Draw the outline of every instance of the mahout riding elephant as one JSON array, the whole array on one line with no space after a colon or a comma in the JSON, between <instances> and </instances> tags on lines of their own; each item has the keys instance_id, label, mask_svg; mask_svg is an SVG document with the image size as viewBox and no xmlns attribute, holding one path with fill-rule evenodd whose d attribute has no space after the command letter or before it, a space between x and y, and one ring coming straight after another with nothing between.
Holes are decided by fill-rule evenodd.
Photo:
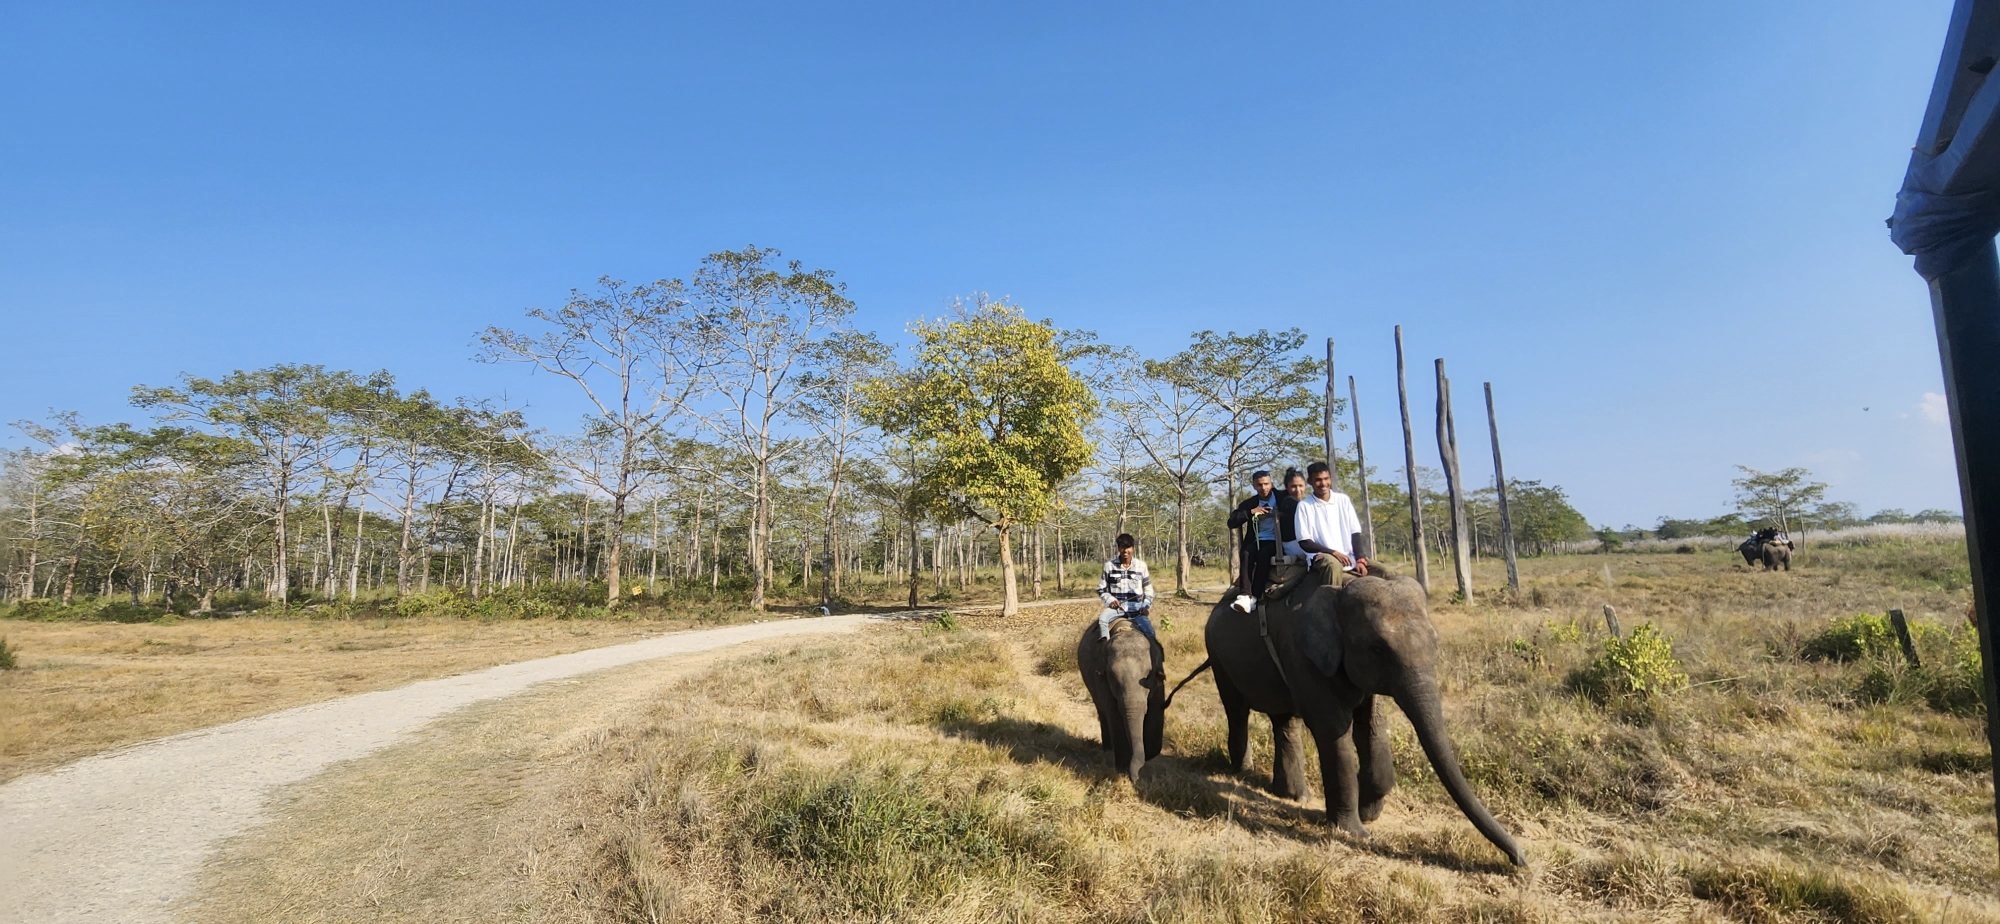
<instances>
[{"instance_id":1,"label":"mahout riding elephant","mask_svg":"<svg viewBox=\"0 0 2000 924\"><path fill-rule=\"evenodd\" d=\"M1212 610L1204 636L1230 727L1231 759L1240 768L1250 709L1273 715L1275 790L1303 792L1303 763L1297 736L1283 731L1294 714L1311 730L1319 750L1328 823L1353 836L1368 837L1364 823L1377 819L1394 782L1393 757L1378 696L1392 698L1410 720L1422 748L1448 793L1477 829L1516 865L1526 865L1519 846L1479 799L1464 776L1443 721L1437 674L1437 635L1428 617L1425 590L1411 578L1358 577L1343 587L1322 587L1307 579L1282 598L1264 601L1253 614L1242 614L1221 603Z\"/></svg>"},{"instance_id":2,"label":"mahout riding elephant","mask_svg":"<svg viewBox=\"0 0 2000 924\"><path fill-rule=\"evenodd\" d=\"M1112 624L1109 640L1102 640L1095 620L1085 627L1076 652L1077 665L1095 706L1099 720L1102 746L1114 753L1114 765L1135 783L1145 762L1161 752L1165 704L1163 651L1159 643L1122 618Z\"/></svg>"}]
</instances>

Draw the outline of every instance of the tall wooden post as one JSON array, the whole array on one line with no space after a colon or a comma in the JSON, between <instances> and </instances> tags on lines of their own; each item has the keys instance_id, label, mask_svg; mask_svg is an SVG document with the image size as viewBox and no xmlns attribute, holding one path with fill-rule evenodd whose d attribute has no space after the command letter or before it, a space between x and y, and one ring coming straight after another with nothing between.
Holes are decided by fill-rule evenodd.
<instances>
[{"instance_id":1,"label":"tall wooden post","mask_svg":"<svg viewBox=\"0 0 2000 924\"><path fill-rule=\"evenodd\" d=\"M1430 587L1427 566L1427 551L1422 512L1422 500L1414 451L1413 431L1408 398L1405 359L1402 329L1398 324L1395 330L1398 387L1406 465L1407 484L1415 576L1427 593Z\"/></svg>"},{"instance_id":2,"label":"tall wooden post","mask_svg":"<svg viewBox=\"0 0 2000 924\"><path fill-rule=\"evenodd\" d=\"M1514 535L1511 524L1507 482L1505 477L1491 382L1483 384L1489 419L1489 428L1495 468L1497 500L1501 524L1503 553L1510 590L1518 596L1520 590Z\"/></svg>"},{"instance_id":3,"label":"tall wooden post","mask_svg":"<svg viewBox=\"0 0 2000 924\"><path fill-rule=\"evenodd\" d=\"M1348 380L1351 417L1356 436L1355 443L1357 462L1357 478L1359 489L1361 531L1364 548L1359 551L1362 556L1372 558L1374 554L1372 515L1367 477L1368 472L1365 460L1365 449L1358 409L1358 394L1354 377L1349 375Z\"/></svg>"},{"instance_id":4,"label":"tall wooden post","mask_svg":"<svg viewBox=\"0 0 2000 924\"><path fill-rule=\"evenodd\" d=\"M1471 565L1471 538L1464 503L1462 478L1456 449L1455 424L1452 414L1449 380L1446 375L1444 359L1440 358L1435 361L1438 394L1437 415L1437 432L1441 458L1446 475L1452 524L1454 565L1459 593L1465 605L1473 605Z\"/></svg>"},{"instance_id":5,"label":"tall wooden post","mask_svg":"<svg viewBox=\"0 0 2000 924\"><path fill-rule=\"evenodd\" d=\"M1335 442L1335 431L1336 423L1335 408L1337 395L1334 360L1334 339L1329 337L1326 343L1326 378L1323 417L1323 431L1325 460L1330 470L1336 490L1340 487L1340 481Z\"/></svg>"}]
</instances>

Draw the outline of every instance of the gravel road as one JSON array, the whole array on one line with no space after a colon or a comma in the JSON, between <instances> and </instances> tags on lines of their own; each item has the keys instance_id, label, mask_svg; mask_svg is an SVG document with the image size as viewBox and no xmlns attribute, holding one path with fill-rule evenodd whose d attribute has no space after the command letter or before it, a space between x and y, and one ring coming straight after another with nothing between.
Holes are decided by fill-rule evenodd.
<instances>
[{"instance_id":1,"label":"gravel road","mask_svg":"<svg viewBox=\"0 0 2000 924\"><path fill-rule=\"evenodd\" d=\"M641 661L710 650L760 639L853 631L875 617L852 615L768 622L675 633L640 641L523 662L305 706L121 749L0 785L0 922L164 922L192 884L202 863L222 841L262 821L270 795L280 787L304 780L335 763L366 756L451 711L474 703L515 694L535 684Z\"/></svg>"}]
</instances>

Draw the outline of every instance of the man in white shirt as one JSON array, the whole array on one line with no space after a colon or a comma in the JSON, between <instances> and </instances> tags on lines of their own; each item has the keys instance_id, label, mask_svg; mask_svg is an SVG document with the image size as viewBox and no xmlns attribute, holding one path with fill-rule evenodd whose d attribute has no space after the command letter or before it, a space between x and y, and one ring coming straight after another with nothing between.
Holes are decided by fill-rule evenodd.
<instances>
[{"instance_id":1,"label":"man in white shirt","mask_svg":"<svg viewBox=\"0 0 2000 924\"><path fill-rule=\"evenodd\" d=\"M1366 559L1355 554L1352 537L1361 531L1359 518L1347 495L1333 491L1331 470L1324 462L1314 462L1308 468L1308 480L1312 494L1298 503L1295 515L1295 540L1286 546L1286 554L1310 556L1313 570L1321 579L1322 585L1335 586L1340 570L1364 577L1368 572Z\"/></svg>"}]
</instances>

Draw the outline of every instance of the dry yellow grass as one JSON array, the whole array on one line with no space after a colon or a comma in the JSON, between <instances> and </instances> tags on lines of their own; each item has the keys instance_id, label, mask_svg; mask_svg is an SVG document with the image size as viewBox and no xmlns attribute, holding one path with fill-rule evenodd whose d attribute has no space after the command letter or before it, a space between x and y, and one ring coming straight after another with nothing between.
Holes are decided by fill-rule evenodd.
<instances>
[{"instance_id":1,"label":"dry yellow grass","mask_svg":"<svg viewBox=\"0 0 2000 924\"><path fill-rule=\"evenodd\" d=\"M120 745L204 727L352 693L390 688L414 681L630 640L675 626L648 623L527 621L489 623L461 620L323 620L242 618L135 624L19 621L0 622L0 633L18 653L19 668L0 672L0 781Z\"/></svg>"},{"instance_id":2,"label":"dry yellow grass","mask_svg":"<svg viewBox=\"0 0 2000 924\"><path fill-rule=\"evenodd\" d=\"M1530 853L1531 868L1513 872L1451 805L1396 720L1400 786L1366 844L1326 834L1316 793L1304 806L1268 796L1268 737L1257 735L1258 766L1241 780L1224 773L1221 711L1206 679L1190 684L1169 714L1166 751L1132 787L1113 774L1068 652L1090 607L1041 610L1011 621L969 615L956 633L910 627L772 650L671 679L633 669L470 714L425 738L311 783L282 820L243 839L219 865L193 920L855 921L1292 921L1995 921L1993 793L1978 719L1856 694L1871 665L1800 662L1796 644L1837 616L1895 606L1947 631L1963 604L1946 548L1899 555L1824 552L1791 574L1746 574L1715 553L1531 560L1520 605L1433 608L1443 640L1448 719L1476 785ZM1572 693L1565 678L1596 655L1607 599L1628 628L1651 621L1669 637L1696 685L1662 700L1597 704ZM1200 662L1203 605L1163 604L1171 679Z\"/></svg>"}]
</instances>

